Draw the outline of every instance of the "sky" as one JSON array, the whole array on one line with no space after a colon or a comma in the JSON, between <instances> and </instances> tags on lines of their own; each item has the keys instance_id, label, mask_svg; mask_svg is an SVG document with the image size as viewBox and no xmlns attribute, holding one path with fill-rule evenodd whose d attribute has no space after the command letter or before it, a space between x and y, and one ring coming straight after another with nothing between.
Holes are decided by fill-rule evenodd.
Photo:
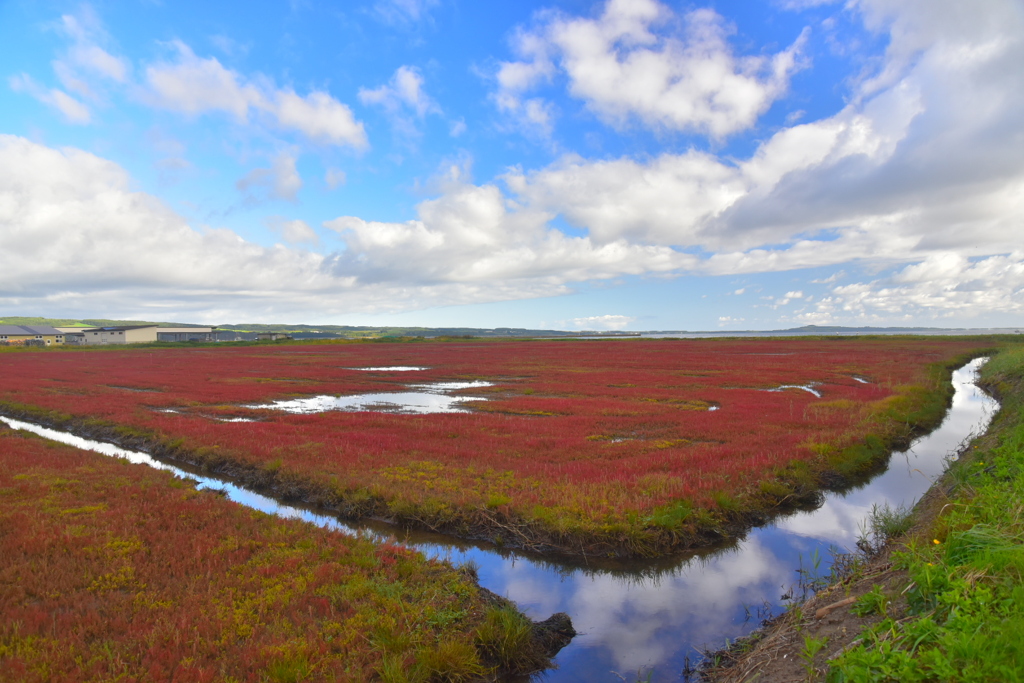
<instances>
[{"instance_id":1,"label":"sky","mask_svg":"<svg viewBox=\"0 0 1024 683\"><path fill-rule=\"evenodd\" d=\"M0 314L188 322L507 327L604 330L780 329L805 325L1024 327L1024 0L725 0L694 2L646 0L384 0L240 2L3 0L0 8Z\"/></svg>"}]
</instances>

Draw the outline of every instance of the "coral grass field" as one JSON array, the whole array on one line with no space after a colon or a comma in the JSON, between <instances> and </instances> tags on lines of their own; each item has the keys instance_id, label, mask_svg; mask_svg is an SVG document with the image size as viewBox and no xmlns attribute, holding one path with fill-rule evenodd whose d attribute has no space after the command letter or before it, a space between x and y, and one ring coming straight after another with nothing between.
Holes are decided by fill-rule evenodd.
<instances>
[{"instance_id":1,"label":"coral grass field","mask_svg":"<svg viewBox=\"0 0 1024 683\"><path fill-rule=\"evenodd\" d=\"M848 338L786 339L355 342L234 347L55 350L0 353L0 410L150 446L158 455L186 460L289 497L302 498L350 516L374 515L466 536L488 537L498 542L575 552L650 555L707 541L711 530L737 529L759 515L813 493L822 486L851 480L885 459L888 446L940 419L949 397L948 368L992 343L984 339ZM465 404L468 412L418 415L363 411L292 414L252 406L293 397L407 391L408 384L484 380L494 385L459 392L488 399ZM355 370L354 368L416 366L427 369L409 372ZM256 422L223 421L242 417Z\"/></svg>"},{"instance_id":2,"label":"coral grass field","mask_svg":"<svg viewBox=\"0 0 1024 683\"><path fill-rule=\"evenodd\" d=\"M0 678L5 681L294 681L298 680L379 681L476 680L489 669L486 654L505 648L507 663L529 658L529 622L510 607L482 593L470 575L402 548L349 537L292 520L282 520L239 506L160 471L22 435L0 426ZM508 648L509 632L521 640Z\"/></svg>"}]
</instances>

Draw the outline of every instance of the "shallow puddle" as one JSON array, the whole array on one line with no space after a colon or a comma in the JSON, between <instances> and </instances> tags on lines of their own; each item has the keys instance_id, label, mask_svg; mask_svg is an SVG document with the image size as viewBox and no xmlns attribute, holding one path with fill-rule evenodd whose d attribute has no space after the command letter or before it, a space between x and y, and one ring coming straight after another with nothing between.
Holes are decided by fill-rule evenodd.
<instances>
[{"instance_id":1,"label":"shallow puddle","mask_svg":"<svg viewBox=\"0 0 1024 683\"><path fill-rule=\"evenodd\" d=\"M482 397L452 395L448 392L493 386L491 382L479 381L464 382L444 382L410 385L406 387L417 391L384 392L342 396L323 395L296 399L274 401L269 404L253 404L244 407L255 409L270 409L299 414L307 414L331 411L369 411L414 414L447 413L461 413L470 412L462 403L486 400Z\"/></svg>"},{"instance_id":2,"label":"shallow puddle","mask_svg":"<svg viewBox=\"0 0 1024 683\"><path fill-rule=\"evenodd\" d=\"M781 385L775 388L764 390L770 392L780 392L786 389L799 389L810 393L819 398L822 398L822 393L815 389L816 384L812 383L813 384L801 385Z\"/></svg>"},{"instance_id":3,"label":"shallow puddle","mask_svg":"<svg viewBox=\"0 0 1024 683\"><path fill-rule=\"evenodd\" d=\"M867 484L843 494L827 494L820 509L796 513L753 531L732 547L701 556L611 567L583 561L572 563L502 551L433 534L403 534L403 542L433 557L475 563L482 586L515 601L531 618L542 619L560 610L568 613L580 635L556 657L557 668L536 678L547 683L618 683L625 681L681 681L685 665L696 662L703 646L716 648L755 629L767 609L779 613L782 597L797 583L800 570L828 575L831 548L853 551L861 526L874 505L911 506L928 489L967 438L984 431L998 404L973 385L981 358L954 373L955 394L951 410L938 430L915 441L906 452L894 454L887 470ZM8 425L82 448L126 458L198 480L201 488L223 489L228 498L271 514L301 519L346 533L373 533L303 509L287 505L221 481L184 472L141 454L1 417ZM377 532L387 534L391 528L383 526Z\"/></svg>"}]
</instances>

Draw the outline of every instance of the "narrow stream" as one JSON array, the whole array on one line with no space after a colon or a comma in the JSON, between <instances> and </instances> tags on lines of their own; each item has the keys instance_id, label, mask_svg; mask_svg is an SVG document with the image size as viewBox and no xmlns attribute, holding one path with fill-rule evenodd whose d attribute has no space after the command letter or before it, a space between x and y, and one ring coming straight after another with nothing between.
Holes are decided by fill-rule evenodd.
<instances>
[{"instance_id":1,"label":"narrow stream","mask_svg":"<svg viewBox=\"0 0 1024 683\"><path fill-rule=\"evenodd\" d=\"M827 494L823 505L814 511L796 513L753 531L731 547L702 555L614 567L590 566L497 550L432 534L402 534L402 541L430 556L477 564L481 585L516 602L531 618L542 619L560 610L569 614L580 635L555 658L558 668L540 675L536 680L547 682L681 681L687 662L696 662L704 645L718 647L755 629L766 609L779 613L783 597L799 581L801 570L828 574L831 548L852 552L862 525L874 505L912 506L937 478L965 440L985 430L998 404L972 384L984 359L976 359L953 374L955 393L951 409L939 429L915 441L906 452L893 454L889 468L867 484L843 494ZM284 517L297 518L346 533L395 533L390 527L358 528L308 510L292 507L218 479L200 476L154 460L150 456L0 416L0 421L73 446L146 464L200 481L199 488L223 489L232 501Z\"/></svg>"}]
</instances>

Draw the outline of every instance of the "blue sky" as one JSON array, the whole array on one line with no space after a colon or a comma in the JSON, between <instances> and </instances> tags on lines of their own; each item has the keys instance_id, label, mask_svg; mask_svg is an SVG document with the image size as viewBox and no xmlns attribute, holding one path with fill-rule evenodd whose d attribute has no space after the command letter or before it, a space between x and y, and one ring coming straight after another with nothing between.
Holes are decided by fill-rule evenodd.
<instances>
[{"instance_id":1,"label":"blue sky","mask_svg":"<svg viewBox=\"0 0 1024 683\"><path fill-rule=\"evenodd\" d=\"M598 329L771 329L810 324L966 326L1020 326L1024 321L1024 8L1018 0L790 0L700 3L635 0L470 3L459 0L370 0L341 3L52 2L9 0L0 9L0 314L135 318L217 323L266 322Z\"/></svg>"}]
</instances>

